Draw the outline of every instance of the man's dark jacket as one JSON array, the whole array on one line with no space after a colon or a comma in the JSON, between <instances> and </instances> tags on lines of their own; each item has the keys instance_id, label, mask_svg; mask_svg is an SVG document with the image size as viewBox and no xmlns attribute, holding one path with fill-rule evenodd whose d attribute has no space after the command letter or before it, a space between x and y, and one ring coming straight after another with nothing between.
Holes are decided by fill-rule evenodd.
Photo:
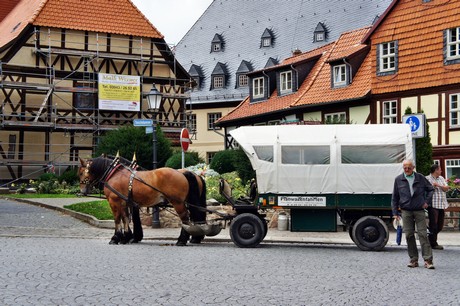
<instances>
[{"instance_id":1,"label":"man's dark jacket","mask_svg":"<svg viewBox=\"0 0 460 306\"><path fill-rule=\"evenodd\" d=\"M392 198L392 209L394 215L400 215L398 208L411 211L422 210L425 203L431 206L434 189L430 182L422 175L414 172L415 177L414 179L413 186L414 192L412 196L411 196L409 184L408 180L405 178L404 173L400 175L395 178L393 193Z\"/></svg>"}]
</instances>

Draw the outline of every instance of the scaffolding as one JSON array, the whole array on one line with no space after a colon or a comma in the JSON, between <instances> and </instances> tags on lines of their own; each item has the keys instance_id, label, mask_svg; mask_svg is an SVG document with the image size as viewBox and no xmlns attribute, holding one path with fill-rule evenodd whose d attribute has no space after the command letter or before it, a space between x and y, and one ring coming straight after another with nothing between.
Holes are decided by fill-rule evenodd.
<instances>
[{"instance_id":1,"label":"scaffolding","mask_svg":"<svg viewBox=\"0 0 460 306\"><path fill-rule=\"evenodd\" d=\"M18 134L20 139L15 139L15 145L10 144L13 139L0 138L0 166L7 166L11 175L14 167L38 166L45 167L51 162L56 161L64 166L77 165L79 150L90 152L94 151L98 138L105 131L129 124L136 118L152 118L154 114L145 107L143 98L148 91L143 89L144 85L157 84L163 96L163 108L157 119L167 137L180 133L180 129L187 126L187 121L185 101L190 98L185 84L190 80L185 78L178 80L176 60L168 45L161 41L116 35L63 30L40 29L36 28L31 32L29 41L19 48L30 49L32 56L19 64L14 62L0 62L0 87L3 97L0 119L0 131ZM135 75L140 77L141 91L140 111L131 112L115 110L102 110L97 107L98 98L98 73L103 72L124 75ZM45 143L20 143L25 140L22 133L39 132L44 134ZM51 141L51 133L60 133L63 139L69 139L68 143ZM45 146L44 153L32 148L36 146ZM29 145L27 152L23 151L25 145ZM51 146L55 149L52 153Z\"/></svg>"}]
</instances>

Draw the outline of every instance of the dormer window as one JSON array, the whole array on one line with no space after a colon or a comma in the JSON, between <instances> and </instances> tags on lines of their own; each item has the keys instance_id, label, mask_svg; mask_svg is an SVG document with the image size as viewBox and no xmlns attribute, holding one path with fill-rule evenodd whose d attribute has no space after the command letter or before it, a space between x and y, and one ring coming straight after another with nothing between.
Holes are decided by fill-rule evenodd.
<instances>
[{"instance_id":1,"label":"dormer window","mask_svg":"<svg viewBox=\"0 0 460 306\"><path fill-rule=\"evenodd\" d=\"M221 35L217 34L216 33L211 43L211 52L220 52L224 50L224 41Z\"/></svg>"},{"instance_id":2,"label":"dormer window","mask_svg":"<svg viewBox=\"0 0 460 306\"><path fill-rule=\"evenodd\" d=\"M333 87L338 87L345 86L347 83L347 72L346 65L344 64L340 65L337 65L332 67L333 71Z\"/></svg>"},{"instance_id":3,"label":"dormer window","mask_svg":"<svg viewBox=\"0 0 460 306\"><path fill-rule=\"evenodd\" d=\"M261 39L261 48L265 48L270 47L272 46L274 41L274 37L273 33L270 29L266 28L263 33Z\"/></svg>"},{"instance_id":4,"label":"dormer window","mask_svg":"<svg viewBox=\"0 0 460 306\"><path fill-rule=\"evenodd\" d=\"M214 89L218 89L225 88L226 86L228 76L227 75L227 69L225 64L218 62L220 63L217 63L211 75L211 90Z\"/></svg>"},{"instance_id":5,"label":"dormer window","mask_svg":"<svg viewBox=\"0 0 460 306\"><path fill-rule=\"evenodd\" d=\"M236 81L235 88L246 87L248 86L248 80L247 73L248 73L253 70L252 65L250 62L243 60L240 64L240 65L236 73Z\"/></svg>"},{"instance_id":6,"label":"dormer window","mask_svg":"<svg viewBox=\"0 0 460 306\"><path fill-rule=\"evenodd\" d=\"M264 67L264 68L268 68L274 66L278 64L278 61L275 59L271 57L267 60L267 61Z\"/></svg>"},{"instance_id":7,"label":"dormer window","mask_svg":"<svg viewBox=\"0 0 460 306\"><path fill-rule=\"evenodd\" d=\"M280 93L283 94L291 93L292 91L292 71L286 71L280 73Z\"/></svg>"},{"instance_id":8,"label":"dormer window","mask_svg":"<svg viewBox=\"0 0 460 306\"><path fill-rule=\"evenodd\" d=\"M190 76L196 84L196 85L194 88L194 89L199 90L202 88L204 77L202 72L202 68L200 66L193 64L190 68L188 72Z\"/></svg>"},{"instance_id":9,"label":"dormer window","mask_svg":"<svg viewBox=\"0 0 460 306\"><path fill-rule=\"evenodd\" d=\"M314 31L313 43L314 42L319 42L326 41L327 37L327 29L323 23L319 22L316 27Z\"/></svg>"}]
</instances>

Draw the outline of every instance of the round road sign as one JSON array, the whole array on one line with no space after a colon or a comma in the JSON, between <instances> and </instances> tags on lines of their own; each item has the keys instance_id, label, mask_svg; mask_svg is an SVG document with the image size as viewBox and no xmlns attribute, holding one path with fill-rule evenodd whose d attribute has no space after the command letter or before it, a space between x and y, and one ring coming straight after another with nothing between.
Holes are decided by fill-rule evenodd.
<instances>
[{"instance_id":1,"label":"round road sign","mask_svg":"<svg viewBox=\"0 0 460 306\"><path fill-rule=\"evenodd\" d=\"M188 149L190 142L189 133L187 129L185 128L184 127L181 131L180 138L180 143L183 151L186 152Z\"/></svg>"}]
</instances>

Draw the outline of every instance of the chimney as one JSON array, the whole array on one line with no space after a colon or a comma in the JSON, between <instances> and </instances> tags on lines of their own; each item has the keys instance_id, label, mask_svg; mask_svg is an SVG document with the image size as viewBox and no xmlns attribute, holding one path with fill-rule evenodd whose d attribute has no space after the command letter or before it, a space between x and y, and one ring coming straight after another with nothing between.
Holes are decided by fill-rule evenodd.
<instances>
[{"instance_id":1,"label":"chimney","mask_svg":"<svg viewBox=\"0 0 460 306\"><path fill-rule=\"evenodd\" d=\"M297 48L296 49L292 51L292 55L294 56L298 56L298 55L302 54L301 50Z\"/></svg>"}]
</instances>

